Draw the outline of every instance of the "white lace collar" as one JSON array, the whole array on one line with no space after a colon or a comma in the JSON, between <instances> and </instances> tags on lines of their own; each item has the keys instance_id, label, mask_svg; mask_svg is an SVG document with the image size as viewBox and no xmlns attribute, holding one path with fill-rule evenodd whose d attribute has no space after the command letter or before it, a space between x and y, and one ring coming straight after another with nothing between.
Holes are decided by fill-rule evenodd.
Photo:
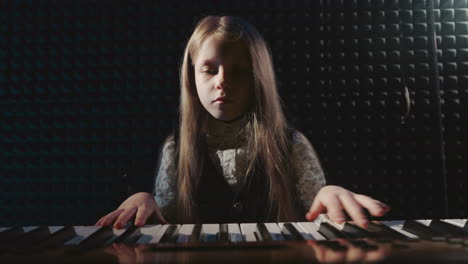
<instances>
[{"instance_id":1,"label":"white lace collar","mask_svg":"<svg viewBox=\"0 0 468 264\"><path fill-rule=\"evenodd\" d=\"M236 148L241 146L245 141L245 135L247 122L247 118L245 116L241 118L231 122L226 122L218 120L214 118L210 117L207 122L207 129L206 138L208 147L224 150L222 149Z\"/></svg>"}]
</instances>

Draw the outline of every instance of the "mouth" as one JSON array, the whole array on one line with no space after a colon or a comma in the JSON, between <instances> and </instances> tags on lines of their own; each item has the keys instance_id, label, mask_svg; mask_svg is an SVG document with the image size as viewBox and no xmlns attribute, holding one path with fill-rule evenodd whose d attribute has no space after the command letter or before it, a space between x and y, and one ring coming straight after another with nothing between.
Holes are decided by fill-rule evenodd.
<instances>
[{"instance_id":1,"label":"mouth","mask_svg":"<svg viewBox=\"0 0 468 264\"><path fill-rule=\"evenodd\" d=\"M213 103L218 103L220 104L229 103L233 101L225 97L220 97L216 98L214 101L213 99Z\"/></svg>"}]
</instances>

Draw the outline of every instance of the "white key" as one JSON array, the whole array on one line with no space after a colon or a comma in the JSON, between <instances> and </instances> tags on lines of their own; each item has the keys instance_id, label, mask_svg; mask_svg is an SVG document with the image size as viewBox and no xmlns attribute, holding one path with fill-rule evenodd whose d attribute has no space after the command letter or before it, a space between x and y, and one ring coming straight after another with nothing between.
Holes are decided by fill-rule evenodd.
<instances>
[{"instance_id":1,"label":"white key","mask_svg":"<svg viewBox=\"0 0 468 264\"><path fill-rule=\"evenodd\" d=\"M200 233L201 241L206 242L214 242L218 241L218 234L220 230L220 228L219 224L203 224L201 230L201 235Z\"/></svg>"},{"instance_id":2,"label":"white key","mask_svg":"<svg viewBox=\"0 0 468 264\"><path fill-rule=\"evenodd\" d=\"M40 227L38 226L25 226L27 227L22 227L25 233L30 232Z\"/></svg>"},{"instance_id":3,"label":"white key","mask_svg":"<svg viewBox=\"0 0 468 264\"><path fill-rule=\"evenodd\" d=\"M403 231L403 226L405 221L399 220L397 221L379 221L383 224L398 232L399 233L403 234L403 235L412 239L418 239L418 236L415 235L404 230Z\"/></svg>"},{"instance_id":4,"label":"white key","mask_svg":"<svg viewBox=\"0 0 468 264\"><path fill-rule=\"evenodd\" d=\"M318 232L319 226L319 225L313 222L299 222L295 224L306 232L313 238L311 239L320 240L326 240L326 238Z\"/></svg>"},{"instance_id":5,"label":"white key","mask_svg":"<svg viewBox=\"0 0 468 264\"><path fill-rule=\"evenodd\" d=\"M416 220L414 221L422 224L428 227L429 227L432 221L432 219L427 219L423 220L419 219L421 220Z\"/></svg>"},{"instance_id":6,"label":"white key","mask_svg":"<svg viewBox=\"0 0 468 264\"><path fill-rule=\"evenodd\" d=\"M156 243L160 241L154 241L157 234L162 225L146 225L140 228L140 232L142 235L136 242L136 244L141 244Z\"/></svg>"},{"instance_id":7,"label":"white key","mask_svg":"<svg viewBox=\"0 0 468 264\"><path fill-rule=\"evenodd\" d=\"M235 223L229 223L228 225L229 241L232 242L240 242L244 241L242 234L240 230L239 224Z\"/></svg>"},{"instance_id":8,"label":"white key","mask_svg":"<svg viewBox=\"0 0 468 264\"><path fill-rule=\"evenodd\" d=\"M240 226L245 241L250 242L256 242L258 237L259 241L262 241L258 228L256 223L241 223Z\"/></svg>"},{"instance_id":9,"label":"white key","mask_svg":"<svg viewBox=\"0 0 468 264\"><path fill-rule=\"evenodd\" d=\"M178 234L177 243L188 243L192 234L195 224L184 224L179 230Z\"/></svg>"},{"instance_id":10,"label":"white key","mask_svg":"<svg viewBox=\"0 0 468 264\"><path fill-rule=\"evenodd\" d=\"M77 235L77 236L68 241L63 244L65 245L77 245L83 240L101 228L101 226L75 226L75 231Z\"/></svg>"},{"instance_id":11,"label":"white key","mask_svg":"<svg viewBox=\"0 0 468 264\"><path fill-rule=\"evenodd\" d=\"M445 219L442 221L444 221L451 224L455 225L461 228L464 228L467 222L467 220L465 219Z\"/></svg>"},{"instance_id":12,"label":"white key","mask_svg":"<svg viewBox=\"0 0 468 264\"><path fill-rule=\"evenodd\" d=\"M272 238L272 240L276 241L280 241L285 240L285 239L281 231L281 229L279 225L275 223L265 223L264 225L270 234Z\"/></svg>"},{"instance_id":13,"label":"white key","mask_svg":"<svg viewBox=\"0 0 468 264\"><path fill-rule=\"evenodd\" d=\"M153 242L153 239L152 242L153 243L159 243L161 239L164 235L167 229L169 228L170 224L164 224L158 231L154 238L154 241L156 242Z\"/></svg>"},{"instance_id":14,"label":"white key","mask_svg":"<svg viewBox=\"0 0 468 264\"><path fill-rule=\"evenodd\" d=\"M0 232L6 231L7 230L12 228L10 227L0 227Z\"/></svg>"},{"instance_id":15,"label":"white key","mask_svg":"<svg viewBox=\"0 0 468 264\"><path fill-rule=\"evenodd\" d=\"M48 228L50 233L53 234L57 232L58 231L59 231L65 227L63 226L49 226Z\"/></svg>"}]
</instances>

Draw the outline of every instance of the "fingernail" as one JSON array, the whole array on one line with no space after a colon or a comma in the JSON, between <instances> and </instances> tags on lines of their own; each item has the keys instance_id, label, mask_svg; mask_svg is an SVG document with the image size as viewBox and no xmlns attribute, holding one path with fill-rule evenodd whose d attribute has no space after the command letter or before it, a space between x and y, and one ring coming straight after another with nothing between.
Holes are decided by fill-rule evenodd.
<instances>
[{"instance_id":1,"label":"fingernail","mask_svg":"<svg viewBox=\"0 0 468 264\"><path fill-rule=\"evenodd\" d=\"M340 223L341 223L345 222L345 219L343 218L337 218L336 217L335 222Z\"/></svg>"},{"instance_id":2,"label":"fingernail","mask_svg":"<svg viewBox=\"0 0 468 264\"><path fill-rule=\"evenodd\" d=\"M356 222L359 226L363 227L367 227L368 225L368 221L363 219L359 220L356 221Z\"/></svg>"}]
</instances>

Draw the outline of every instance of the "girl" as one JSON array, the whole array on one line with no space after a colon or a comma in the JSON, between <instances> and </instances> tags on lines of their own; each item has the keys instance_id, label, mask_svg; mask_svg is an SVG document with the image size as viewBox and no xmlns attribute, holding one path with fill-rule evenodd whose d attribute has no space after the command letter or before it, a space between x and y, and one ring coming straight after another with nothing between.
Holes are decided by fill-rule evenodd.
<instances>
[{"instance_id":1,"label":"girl","mask_svg":"<svg viewBox=\"0 0 468 264\"><path fill-rule=\"evenodd\" d=\"M113 224L119 229L135 215L135 225L142 226L152 214L160 223L175 222L183 223L266 222L313 220L321 213L326 213L330 219L339 223L345 221L345 212L360 226L366 227L368 221L364 213L364 207L372 216L381 216L389 210L388 206L367 196L356 194L337 186L325 186L324 174L314 150L303 134L289 127L285 119L278 94L271 55L266 43L254 27L239 18L210 16L202 19L196 27L185 49L181 72L180 131L164 142L156 179L154 196L148 193L138 193L131 196L116 210L101 218L96 224L103 226Z\"/></svg>"}]
</instances>

